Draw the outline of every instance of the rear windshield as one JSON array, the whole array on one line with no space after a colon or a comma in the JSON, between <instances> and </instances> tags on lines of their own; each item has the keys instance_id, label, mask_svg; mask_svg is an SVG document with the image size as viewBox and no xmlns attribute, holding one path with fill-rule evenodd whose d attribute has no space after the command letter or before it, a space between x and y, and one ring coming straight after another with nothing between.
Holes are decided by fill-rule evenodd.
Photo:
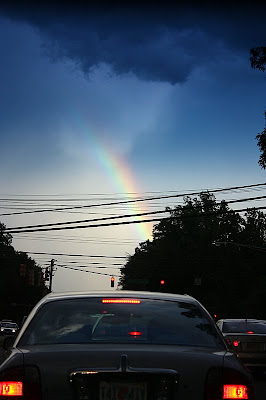
<instances>
[{"instance_id":1,"label":"rear windshield","mask_svg":"<svg viewBox=\"0 0 266 400\"><path fill-rule=\"evenodd\" d=\"M14 329L17 328L17 324L13 323L1 323L1 327L6 328L10 328Z\"/></svg>"},{"instance_id":2,"label":"rear windshield","mask_svg":"<svg viewBox=\"0 0 266 400\"><path fill-rule=\"evenodd\" d=\"M76 299L58 300L44 304L39 310L25 331L18 345L34 345L64 343L135 343L166 344L217 347L224 348L223 343L215 328L214 323L204 310L193 304L184 302L141 299L136 303L103 303L102 298L80 298Z\"/></svg>"},{"instance_id":3,"label":"rear windshield","mask_svg":"<svg viewBox=\"0 0 266 400\"><path fill-rule=\"evenodd\" d=\"M255 322L247 321L243 320L245 321L224 322L223 325L222 329L224 333L243 333L252 332L256 334L266 334L266 321L259 321Z\"/></svg>"}]
</instances>

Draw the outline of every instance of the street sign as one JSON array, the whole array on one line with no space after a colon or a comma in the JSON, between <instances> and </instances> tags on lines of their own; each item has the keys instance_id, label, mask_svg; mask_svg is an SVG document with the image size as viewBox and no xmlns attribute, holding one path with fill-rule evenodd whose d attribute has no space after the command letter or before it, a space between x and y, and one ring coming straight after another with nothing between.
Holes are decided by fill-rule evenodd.
<instances>
[{"instance_id":1,"label":"street sign","mask_svg":"<svg viewBox=\"0 0 266 400\"><path fill-rule=\"evenodd\" d=\"M201 278L194 278L194 285L197 286L201 286Z\"/></svg>"}]
</instances>

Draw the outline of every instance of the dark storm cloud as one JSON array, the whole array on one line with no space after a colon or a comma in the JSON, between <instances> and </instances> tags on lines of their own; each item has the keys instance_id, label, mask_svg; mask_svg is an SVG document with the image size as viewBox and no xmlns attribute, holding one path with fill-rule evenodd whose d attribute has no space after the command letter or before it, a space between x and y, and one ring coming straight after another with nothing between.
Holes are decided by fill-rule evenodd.
<instances>
[{"instance_id":1,"label":"dark storm cloud","mask_svg":"<svg viewBox=\"0 0 266 400\"><path fill-rule=\"evenodd\" d=\"M27 7L3 5L0 9L4 15L16 20L23 20L40 30L43 37L47 53L53 60L68 58L75 62L81 70L88 74L96 67L102 63L110 66L113 73L120 75L134 73L139 79L158 81L167 81L173 83L184 82L197 66L206 65L231 56L232 53L244 55L248 60L250 47L262 45L265 34L264 12L266 8L253 2L253 6L243 4L239 6L217 6L185 7L181 6L169 7L132 7L124 8L116 6L102 9L94 7L82 7L77 5L60 7L56 3Z\"/></svg>"}]
</instances>

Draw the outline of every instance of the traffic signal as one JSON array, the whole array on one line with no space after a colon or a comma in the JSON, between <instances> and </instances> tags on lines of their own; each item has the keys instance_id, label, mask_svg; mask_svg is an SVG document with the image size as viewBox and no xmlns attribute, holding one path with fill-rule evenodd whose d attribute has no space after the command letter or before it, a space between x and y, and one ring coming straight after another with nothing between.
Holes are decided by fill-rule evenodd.
<instances>
[{"instance_id":1,"label":"traffic signal","mask_svg":"<svg viewBox=\"0 0 266 400\"><path fill-rule=\"evenodd\" d=\"M38 274L37 286L43 286L44 282L44 278L42 270L40 270L39 269Z\"/></svg>"},{"instance_id":2,"label":"traffic signal","mask_svg":"<svg viewBox=\"0 0 266 400\"><path fill-rule=\"evenodd\" d=\"M111 280L111 287L115 287L114 286L115 279L112 275Z\"/></svg>"},{"instance_id":3,"label":"traffic signal","mask_svg":"<svg viewBox=\"0 0 266 400\"><path fill-rule=\"evenodd\" d=\"M26 264L20 264L20 277L21 277L25 278L26 274Z\"/></svg>"},{"instance_id":4,"label":"traffic signal","mask_svg":"<svg viewBox=\"0 0 266 400\"><path fill-rule=\"evenodd\" d=\"M160 289L162 290L164 288L165 280L162 279L160 282Z\"/></svg>"},{"instance_id":5,"label":"traffic signal","mask_svg":"<svg viewBox=\"0 0 266 400\"><path fill-rule=\"evenodd\" d=\"M45 275L44 279L45 281L49 281L50 277L50 275L48 267L45 269Z\"/></svg>"},{"instance_id":6,"label":"traffic signal","mask_svg":"<svg viewBox=\"0 0 266 400\"><path fill-rule=\"evenodd\" d=\"M30 286L34 286L34 277L35 273L34 275L34 270L29 270L28 277L28 285Z\"/></svg>"}]
</instances>

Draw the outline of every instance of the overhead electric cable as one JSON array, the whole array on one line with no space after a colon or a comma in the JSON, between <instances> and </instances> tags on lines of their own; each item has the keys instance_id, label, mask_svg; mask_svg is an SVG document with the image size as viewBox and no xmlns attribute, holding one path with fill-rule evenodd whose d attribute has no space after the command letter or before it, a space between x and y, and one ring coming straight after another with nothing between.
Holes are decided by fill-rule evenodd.
<instances>
[{"instance_id":1,"label":"overhead electric cable","mask_svg":"<svg viewBox=\"0 0 266 400\"><path fill-rule=\"evenodd\" d=\"M6 232L11 234L13 230L35 228L45 227L58 226L83 223L101 221L117 219L137 217L162 213L169 213L169 210L164 209L166 210L161 210L139 213L131 214L127 214L116 216L98 218L81 220L70 221L54 223L44 224L30 225L26 226L22 226L11 228L6 228ZM258 200L265 199L266 197L266 196L258 196L256 197L251 197L247 198L228 201L224 201L224 203L228 204ZM219 206L223 203L222 202L215 205ZM211 207L214 205L212 204L208 205L207 206ZM195 208L201 208L201 204L199 206Z\"/></svg>"},{"instance_id":2,"label":"overhead electric cable","mask_svg":"<svg viewBox=\"0 0 266 400\"><path fill-rule=\"evenodd\" d=\"M14 233L37 232L67 230L78 229L93 228L124 225L142 223L161 222L163 219L155 218L154 219L136 220L130 221L116 222L101 224L94 224L86 225L72 226L58 227L46 228L27 230L28 229L22 230L13 230L15 231L10 230L6 233ZM164 217L163 220L169 220L173 220L179 218L185 218L204 217L214 215L218 215L226 213L244 212L251 208L243 208L245 209L214 211L216 212L207 213L205 212L201 214L192 216L190 215L174 216ZM252 209L257 210L266 209L266 205L261 207L252 207Z\"/></svg>"},{"instance_id":3,"label":"overhead electric cable","mask_svg":"<svg viewBox=\"0 0 266 400\"><path fill-rule=\"evenodd\" d=\"M17 250L17 252L29 253L30 254L40 255L59 256L64 256L77 257L81 257L100 258L107 258L124 259L128 257L124 256L113 256L99 255L95 255L77 254L59 253L38 252L25 251L23 251Z\"/></svg>"},{"instance_id":4,"label":"overhead electric cable","mask_svg":"<svg viewBox=\"0 0 266 400\"><path fill-rule=\"evenodd\" d=\"M109 276L111 277L112 276L120 278L120 275L111 274L98 272L94 271L89 271L85 270L72 267L71 267L60 265L57 264L56 267L58 267L72 270L88 273L100 275Z\"/></svg>"},{"instance_id":5,"label":"overhead electric cable","mask_svg":"<svg viewBox=\"0 0 266 400\"><path fill-rule=\"evenodd\" d=\"M217 193L219 192L230 191L238 189L251 188L253 187L264 186L266 185L266 183L259 183L261 184L246 185L242 186L238 186L211 190L212 189L203 190L200 192L193 192L174 195L159 196L155 197L150 197L138 199L134 199L130 200L114 202L104 203L98 203L94 204L77 206L60 208L47 209L21 212L9 213L0 214L0 216L14 215L23 214L35 213L46 212L52 212L65 210L76 209L104 206L122 204L126 204L140 202L156 200L161 199L171 198L184 197L193 195L197 195L203 192Z\"/></svg>"}]
</instances>

